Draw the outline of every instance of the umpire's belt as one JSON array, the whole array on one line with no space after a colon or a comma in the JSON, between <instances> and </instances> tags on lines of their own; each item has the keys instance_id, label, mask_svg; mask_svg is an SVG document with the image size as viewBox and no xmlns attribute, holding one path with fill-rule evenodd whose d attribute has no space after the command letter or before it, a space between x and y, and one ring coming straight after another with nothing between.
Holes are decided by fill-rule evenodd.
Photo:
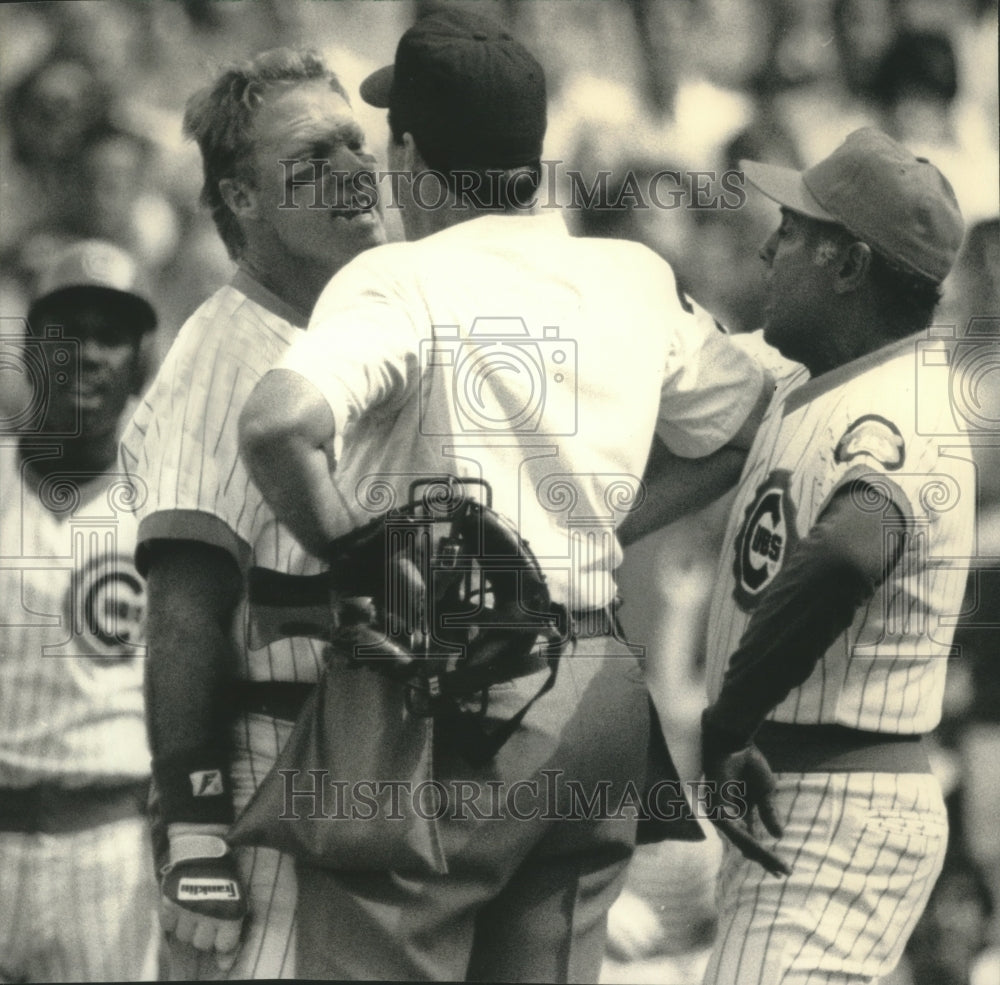
<instances>
[{"instance_id":1,"label":"umpire's belt","mask_svg":"<svg viewBox=\"0 0 1000 985\"><path fill-rule=\"evenodd\" d=\"M57 784L45 783L23 788L0 788L0 831L29 833L60 834L81 831L130 817L138 817L144 812L148 793L148 781L135 781L113 786L89 786L81 788L69 788Z\"/></svg>"},{"instance_id":2,"label":"umpire's belt","mask_svg":"<svg viewBox=\"0 0 1000 985\"><path fill-rule=\"evenodd\" d=\"M316 684L311 683L284 681L270 681L258 682L241 680L234 683L232 691L234 709L241 713L255 713L294 722ZM614 605L603 608L569 613L569 639L621 635ZM550 657L552 640L544 636L539 638L540 644L515 665L508 664L505 668L505 681L525 676L546 668ZM495 679L471 682L472 689L499 682ZM463 682L462 691L469 690L471 684Z\"/></svg>"},{"instance_id":3,"label":"umpire's belt","mask_svg":"<svg viewBox=\"0 0 1000 985\"><path fill-rule=\"evenodd\" d=\"M870 732L834 724L808 725L765 721L755 735L754 742L767 759L771 769L777 772L864 772L931 773L928 755L920 734L897 734Z\"/></svg>"}]
</instances>

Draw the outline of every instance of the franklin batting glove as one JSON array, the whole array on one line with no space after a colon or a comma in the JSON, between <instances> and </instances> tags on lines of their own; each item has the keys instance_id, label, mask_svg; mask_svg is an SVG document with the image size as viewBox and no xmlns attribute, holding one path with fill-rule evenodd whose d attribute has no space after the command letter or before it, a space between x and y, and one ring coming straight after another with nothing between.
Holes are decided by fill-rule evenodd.
<instances>
[{"instance_id":1,"label":"franklin batting glove","mask_svg":"<svg viewBox=\"0 0 1000 985\"><path fill-rule=\"evenodd\" d=\"M246 895L240 879L235 861L224 838L226 826L210 824L175 823L168 826L169 862L162 870L160 916L163 929L181 942L190 944L199 951L214 952L220 970L228 971L235 962L243 921L247 913Z\"/></svg>"}]
</instances>

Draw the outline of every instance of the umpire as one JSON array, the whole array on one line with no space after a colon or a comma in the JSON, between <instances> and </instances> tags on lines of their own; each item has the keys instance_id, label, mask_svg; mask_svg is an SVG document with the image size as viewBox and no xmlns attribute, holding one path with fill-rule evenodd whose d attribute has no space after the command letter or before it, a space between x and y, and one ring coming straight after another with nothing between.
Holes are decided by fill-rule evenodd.
<instances>
[{"instance_id":1,"label":"umpire","mask_svg":"<svg viewBox=\"0 0 1000 985\"><path fill-rule=\"evenodd\" d=\"M762 373L698 308L679 296L670 267L636 243L570 238L560 216L532 208L547 117L543 69L525 49L490 21L448 8L419 20L399 42L395 61L361 85L364 99L389 111L390 159L409 243L388 244L358 257L334 278L317 301L309 331L258 385L241 415L241 445L249 470L277 514L306 546L323 557L331 541L407 495L412 482L448 475L466 485L489 484L495 510L507 516L538 558L552 599L569 617L570 635L552 687L549 669L516 673L456 702L456 717L489 734L507 727L512 737L485 763L436 718L411 758L417 766L396 807L441 850L437 871L384 863L387 840L406 838L411 825L378 825L300 876L300 926L322 926L326 948L299 956L299 972L308 976L382 980L596 981L602 956L607 909L618 894L636 838L637 801L647 773L648 703L640 663L616 630L614 572L622 555L614 531L643 470L654 429L676 458L671 493L690 492L696 470L705 496L735 480L764 392ZM328 670L342 687L330 720L356 738L347 754L371 742L370 708L396 708L397 721L377 734L388 750L413 723L399 684L365 667L350 669L351 653L333 652ZM431 811L407 799L431 788L446 802Z\"/></svg>"}]
</instances>

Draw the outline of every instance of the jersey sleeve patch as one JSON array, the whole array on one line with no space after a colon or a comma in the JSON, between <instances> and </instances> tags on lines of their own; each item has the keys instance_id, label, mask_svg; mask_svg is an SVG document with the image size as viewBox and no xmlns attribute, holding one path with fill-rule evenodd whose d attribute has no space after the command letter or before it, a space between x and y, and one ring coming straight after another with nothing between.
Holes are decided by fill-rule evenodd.
<instances>
[{"instance_id":1,"label":"jersey sleeve patch","mask_svg":"<svg viewBox=\"0 0 1000 985\"><path fill-rule=\"evenodd\" d=\"M867 456L891 471L901 469L905 458L905 442L899 429L890 421L877 415L865 415L853 422L840 439L835 450L835 460L839 463L847 463L861 456Z\"/></svg>"}]
</instances>

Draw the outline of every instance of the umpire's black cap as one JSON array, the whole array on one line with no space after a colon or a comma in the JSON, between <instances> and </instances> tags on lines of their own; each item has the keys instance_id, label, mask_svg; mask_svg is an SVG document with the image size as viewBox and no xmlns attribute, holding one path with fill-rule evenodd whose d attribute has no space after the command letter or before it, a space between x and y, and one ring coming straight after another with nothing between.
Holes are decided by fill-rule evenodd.
<instances>
[{"instance_id":1,"label":"umpire's black cap","mask_svg":"<svg viewBox=\"0 0 1000 985\"><path fill-rule=\"evenodd\" d=\"M412 132L428 164L450 168L513 168L539 161L546 127L546 88L543 67L507 30L489 18L459 8L437 8L421 18L400 38L394 64L374 72L361 83L361 97L372 106L389 109L395 130Z\"/></svg>"}]
</instances>

